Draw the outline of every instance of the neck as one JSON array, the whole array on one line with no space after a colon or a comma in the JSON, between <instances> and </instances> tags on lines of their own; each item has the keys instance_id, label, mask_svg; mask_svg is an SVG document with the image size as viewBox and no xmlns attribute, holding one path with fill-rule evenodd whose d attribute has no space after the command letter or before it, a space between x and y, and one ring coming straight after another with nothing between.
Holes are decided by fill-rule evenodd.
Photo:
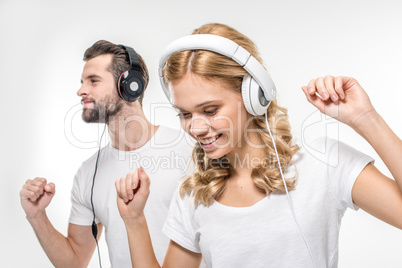
<instances>
[{"instance_id":1,"label":"neck","mask_svg":"<svg viewBox=\"0 0 402 268\"><path fill-rule=\"evenodd\" d=\"M158 126L153 125L148 121L143 112L141 106L137 101L128 107L123 108L121 112L112 119L108 124L108 128L111 141L111 145L115 148L122 151L132 151L142 147L150 140L158 128Z\"/></svg>"},{"instance_id":2,"label":"neck","mask_svg":"<svg viewBox=\"0 0 402 268\"><path fill-rule=\"evenodd\" d=\"M248 139L246 141L243 137L240 145L236 145L236 147L228 154L226 156L229 160L233 168L232 173L234 177L242 179L251 179L251 174L254 168L261 164L265 156L266 158L264 147L265 149L266 145L262 143L255 133L254 135L248 135Z\"/></svg>"}]
</instances>

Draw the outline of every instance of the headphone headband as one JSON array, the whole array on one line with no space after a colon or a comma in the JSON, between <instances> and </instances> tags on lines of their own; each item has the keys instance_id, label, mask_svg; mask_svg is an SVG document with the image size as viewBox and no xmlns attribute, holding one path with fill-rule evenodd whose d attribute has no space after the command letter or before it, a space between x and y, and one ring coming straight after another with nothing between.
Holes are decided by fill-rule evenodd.
<instances>
[{"instance_id":1,"label":"headphone headband","mask_svg":"<svg viewBox=\"0 0 402 268\"><path fill-rule=\"evenodd\" d=\"M169 90L164 81L163 72L163 68L165 67L166 61L173 53L188 50L206 50L218 53L228 57L240 64L252 77L256 81L263 91L265 98L269 101L276 99L276 88L274 83L269 75L262 65L246 50L231 40L220 36L208 34L196 34L194 35L186 36L178 39L169 44L163 52L159 62L159 67L158 69L160 81L165 94L170 102L170 95Z\"/></svg>"},{"instance_id":2,"label":"headphone headband","mask_svg":"<svg viewBox=\"0 0 402 268\"><path fill-rule=\"evenodd\" d=\"M128 56L130 67L130 69L134 70L141 71L140 65L140 61L138 56L134 49L130 47L119 44L118 46L123 48L126 52Z\"/></svg>"}]
</instances>

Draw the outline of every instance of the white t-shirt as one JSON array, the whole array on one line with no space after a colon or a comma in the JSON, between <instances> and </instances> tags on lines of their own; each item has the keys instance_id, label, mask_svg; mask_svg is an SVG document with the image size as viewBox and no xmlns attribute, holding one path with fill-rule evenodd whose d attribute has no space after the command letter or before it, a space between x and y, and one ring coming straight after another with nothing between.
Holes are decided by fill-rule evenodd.
<instances>
[{"instance_id":1,"label":"white t-shirt","mask_svg":"<svg viewBox=\"0 0 402 268\"><path fill-rule=\"evenodd\" d=\"M158 260L162 264L170 239L162 233L162 228L167 216L169 205L180 180L184 175L191 173L194 166L191 159L191 153L194 142L182 131L160 126L150 141L140 148L134 151L120 151L109 145L101 149L93 193L93 201L96 217L96 223L101 222L105 229L106 241L108 246L110 261L113 267L123 268L132 267L126 230L125 226L117 208L115 182L116 180L142 166L151 179L150 194L144 211L147 221L155 253ZM71 195L72 205L69 223L80 225L92 225L93 215L90 201L92 181L95 167L97 153L83 163L75 177Z\"/></svg>"},{"instance_id":2,"label":"white t-shirt","mask_svg":"<svg viewBox=\"0 0 402 268\"><path fill-rule=\"evenodd\" d=\"M164 233L177 243L191 251L201 253L208 266L213 268L228 267L232 268L287 267L313 267L309 253L295 223L290 210L286 194L272 193L252 206L248 207L231 207L223 205L215 201L208 207L201 204L195 209L193 196L187 195L182 199L177 190L171 204L167 221L163 229ZM356 179L364 167L374 160L343 143L333 140L318 139L309 144L309 148L301 148L293 158L294 165L289 167L285 174L285 178L292 177L297 169L297 185L295 190L289 191L297 219L312 251L317 267L337 267L338 261L338 242L339 230L342 216L347 208L358 209L352 202L351 190Z\"/></svg>"}]
</instances>

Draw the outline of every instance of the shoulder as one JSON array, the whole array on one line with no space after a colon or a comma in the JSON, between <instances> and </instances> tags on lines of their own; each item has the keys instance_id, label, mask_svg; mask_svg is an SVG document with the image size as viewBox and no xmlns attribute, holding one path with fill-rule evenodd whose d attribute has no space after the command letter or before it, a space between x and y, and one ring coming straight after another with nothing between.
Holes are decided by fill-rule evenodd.
<instances>
[{"instance_id":1,"label":"shoulder","mask_svg":"<svg viewBox=\"0 0 402 268\"><path fill-rule=\"evenodd\" d=\"M353 179L362 168L370 162L374 162L373 158L345 143L337 139L333 139L325 136L311 139L306 139L301 142L301 148L293 157L292 161L296 168L298 174L306 174L310 176L315 175L321 175L332 178L349 178Z\"/></svg>"},{"instance_id":2,"label":"shoulder","mask_svg":"<svg viewBox=\"0 0 402 268\"><path fill-rule=\"evenodd\" d=\"M317 160L323 160L320 158L324 158L328 160L340 160L339 158L348 156L349 157L365 157L366 155L362 152L343 142L338 139L334 139L329 137L322 136L324 137L319 137L308 139L303 140L302 145L302 152L311 156L319 159Z\"/></svg>"},{"instance_id":3,"label":"shoulder","mask_svg":"<svg viewBox=\"0 0 402 268\"><path fill-rule=\"evenodd\" d=\"M187 194L183 196L180 195L180 185L176 190L174 195L169 209L168 216L163 227L163 231L170 239L174 241L181 246L191 251L200 253L199 243L199 239L197 237L197 224L194 218L194 199L191 195Z\"/></svg>"},{"instance_id":4,"label":"shoulder","mask_svg":"<svg viewBox=\"0 0 402 268\"><path fill-rule=\"evenodd\" d=\"M88 168L93 168L96 163L96 161L98 158L98 150L96 150L96 152L90 157L84 161L82 163L79 169L84 169L84 170ZM99 158L106 154L105 153L109 151L111 146L109 144L99 150Z\"/></svg>"},{"instance_id":5,"label":"shoulder","mask_svg":"<svg viewBox=\"0 0 402 268\"><path fill-rule=\"evenodd\" d=\"M182 186L183 182L180 182L173 196L172 203L175 203L171 205L181 208L179 209L182 210L186 210L188 214L190 212L194 212L195 208L196 208L195 203L195 199L193 194L188 192L182 191Z\"/></svg>"},{"instance_id":6,"label":"shoulder","mask_svg":"<svg viewBox=\"0 0 402 268\"><path fill-rule=\"evenodd\" d=\"M106 156L106 159L109 159L110 157L111 146L109 144L99 150L99 160L98 157L98 150L90 157L84 161L82 163L79 167L75 175L75 181L79 180L80 182L84 177L87 178L92 177L95 167L97 159L99 161L103 160L102 161L104 162Z\"/></svg>"},{"instance_id":7,"label":"shoulder","mask_svg":"<svg viewBox=\"0 0 402 268\"><path fill-rule=\"evenodd\" d=\"M302 139L299 143L300 150L292 157L292 163L296 168L298 173L307 173L316 172L319 170L333 174L334 171L349 170L355 166L373 161L371 157L347 144L337 139L321 136L323 137L318 137Z\"/></svg>"}]
</instances>

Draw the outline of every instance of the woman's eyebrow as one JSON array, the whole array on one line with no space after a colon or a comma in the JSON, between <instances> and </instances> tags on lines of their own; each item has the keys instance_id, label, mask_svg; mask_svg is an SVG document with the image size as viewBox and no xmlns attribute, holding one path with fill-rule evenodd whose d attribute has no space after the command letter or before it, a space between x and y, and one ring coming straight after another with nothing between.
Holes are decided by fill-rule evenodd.
<instances>
[{"instance_id":1,"label":"woman's eyebrow","mask_svg":"<svg viewBox=\"0 0 402 268\"><path fill-rule=\"evenodd\" d=\"M204 106L213 102L217 101L219 100L209 100L211 101L207 101L196 105L194 108L198 108ZM184 109L178 106L174 105L172 107L177 109L184 110Z\"/></svg>"}]
</instances>

